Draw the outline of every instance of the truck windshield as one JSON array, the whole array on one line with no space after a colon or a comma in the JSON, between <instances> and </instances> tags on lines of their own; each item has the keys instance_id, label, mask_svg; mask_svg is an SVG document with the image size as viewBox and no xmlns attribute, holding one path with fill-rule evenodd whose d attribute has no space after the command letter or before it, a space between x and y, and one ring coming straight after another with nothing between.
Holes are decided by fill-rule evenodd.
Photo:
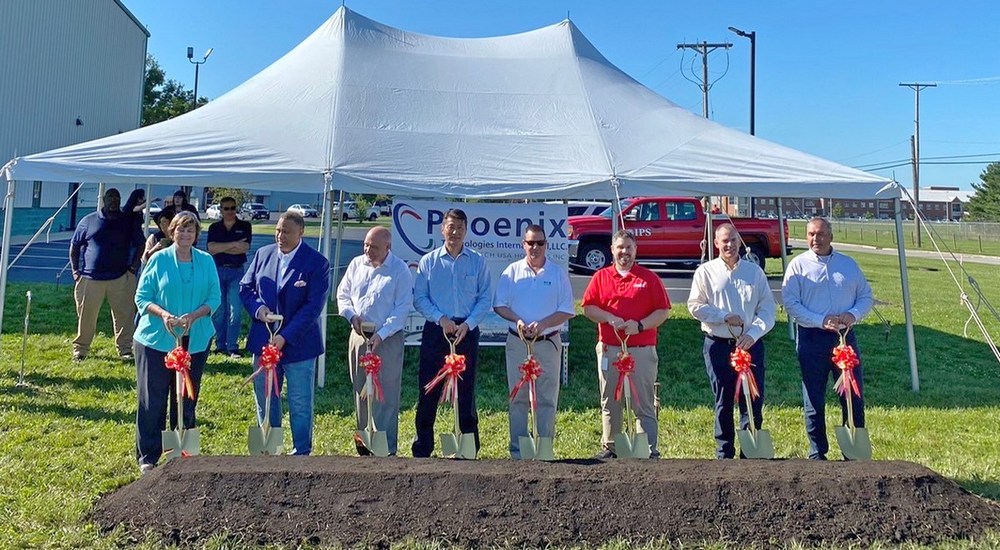
<instances>
[{"instance_id":1,"label":"truck windshield","mask_svg":"<svg viewBox=\"0 0 1000 550\"><path fill-rule=\"evenodd\" d=\"M624 199L619 202L619 209L624 212L632 203L635 199ZM608 208L603 212L599 215L608 219L612 219L614 208Z\"/></svg>"}]
</instances>

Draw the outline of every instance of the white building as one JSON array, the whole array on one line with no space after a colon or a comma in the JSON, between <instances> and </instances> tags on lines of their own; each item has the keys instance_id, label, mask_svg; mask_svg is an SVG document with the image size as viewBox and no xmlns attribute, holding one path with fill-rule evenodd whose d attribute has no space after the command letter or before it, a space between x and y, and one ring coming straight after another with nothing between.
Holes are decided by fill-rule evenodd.
<instances>
[{"instance_id":1,"label":"white building","mask_svg":"<svg viewBox=\"0 0 1000 550\"><path fill-rule=\"evenodd\" d=\"M137 129L140 122L148 31L119 0L1 0L0 17L4 28L0 37L0 166L13 158ZM63 182L17 182L13 234L30 234L63 204L73 189L73 185ZM56 218L53 229L72 228L85 212L75 213L68 208Z\"/></svg>"}]
</instances>

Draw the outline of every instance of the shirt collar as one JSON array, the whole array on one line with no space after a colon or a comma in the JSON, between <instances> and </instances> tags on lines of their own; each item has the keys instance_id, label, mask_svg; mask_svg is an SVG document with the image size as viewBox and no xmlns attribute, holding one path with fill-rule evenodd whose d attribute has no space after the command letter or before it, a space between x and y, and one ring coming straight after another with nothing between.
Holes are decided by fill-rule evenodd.
<instances>
[{"instance_id":1,"label":"shirt collar","mask_svg":"<svg viewBox=\"0 0 1000 550\"><path fill-rule=\"evenodd\" d=\"M392 259L392 253L390 249L386 256L383 260L381 264L377 267L373 265L367 255L363 254L361 256L363 265L377 269L388 265Z\"/></svg>"},{"instance_id":2,"label":"shirt collar","mask_svg":"<svg viewBox=\"0 0 1000 550\"><path fill-rule=\"evenodd\" d=\"M278 249L279 255L279 259L290 261L301 247L303 242L300 240L299 244L291 251L287 254Z\"/></svg>"}]
</instances>

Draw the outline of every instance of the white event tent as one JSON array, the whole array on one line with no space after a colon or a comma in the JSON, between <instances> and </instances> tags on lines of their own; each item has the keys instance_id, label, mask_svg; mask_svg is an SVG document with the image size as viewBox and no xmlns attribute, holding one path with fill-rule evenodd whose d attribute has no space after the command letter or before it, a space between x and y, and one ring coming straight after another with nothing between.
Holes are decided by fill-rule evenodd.
<instances>
[{"instance_id":1,"label":"white event tent","mask_svg":"<svg viewBox=\"0 0 1000 550\"><path fill-rule=\"evenodd\" d=\"M201 108L171 120L117 135L14 159L2 168L10 196L16 181L48 181L219 186L324 193L329 204L332 188L353 192L419 196L613 199L617 196L656 195L714 196L735 194L770 197L879 198L898 201L901 192L894 182L754 137L699 117L649 90L605 59L570 20L518 35L470 39L434 37L391 28L341 7L327 22L286 55L238 87ZM12 207L8 204L2 260L6 266ZM916 368L907 306L912 371ZM7 274L0 274L0 309ZM905 260L900 251L905 294Z\"/></svg>"}]
</instances>

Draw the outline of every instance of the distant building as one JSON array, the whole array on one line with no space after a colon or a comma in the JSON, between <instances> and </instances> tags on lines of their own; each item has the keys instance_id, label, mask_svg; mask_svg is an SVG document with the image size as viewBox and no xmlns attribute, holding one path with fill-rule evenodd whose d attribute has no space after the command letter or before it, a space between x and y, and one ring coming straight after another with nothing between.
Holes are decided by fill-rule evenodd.
<instances>
[{"instance_id":1,"label":"distant building","mask_svg":"<svg viewBox=\"0 0 1000 550\"><path fill-rule=\"evenodd\" d=\"M148 31L119 0L2 0L0 4L0 19L4 27L0 39L0 166L16 156L23 156L132 130L140 125ZM19 182L15 194L14 234L31 234L63 204L76 187L66 182ZM52 229L71 228L85 213L68 208L58 215ZM128 193L123 189L123 202Z\"/></svg>"},{"instance_id":2,"label":"distant building","mask_svg":"<svg viewBox=\"0 0 1000 550\"><path fill-rule=\"evenodd\" d=\"M893 200L862 199L783 198L782 202L783 214L789 218L806 218L814 216L831 216L834 208L839 206L843 211L843 217L848 218L873 219L894 219ZM970 191L962 191L955 187L934 186L920 190L919 208L926 219L934 221L961 220L964 215L965 205L974 193ZM756 197L753 200L756 217L776 217L779 199ZM740 216L750 216L749 199L744 197L731 197L730 202L730 213ZM909 202L904 200L902 204L904 218L913 218L913 210Z\"/></svg>"}]
</instances>

